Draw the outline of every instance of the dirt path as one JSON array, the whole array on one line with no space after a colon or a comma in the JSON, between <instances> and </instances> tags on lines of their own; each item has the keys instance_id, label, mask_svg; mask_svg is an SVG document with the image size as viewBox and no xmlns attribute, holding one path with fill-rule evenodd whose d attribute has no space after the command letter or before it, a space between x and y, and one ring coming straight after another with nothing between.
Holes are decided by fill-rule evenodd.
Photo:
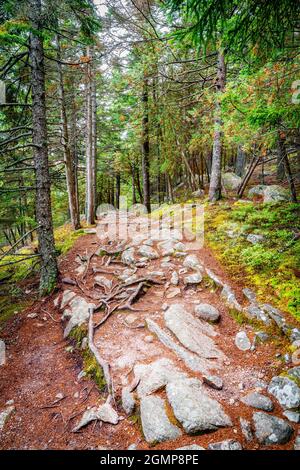
<instances>
[{"instance_id":1,"label":"dirt path","mask_svg":"<svg viewBox=\"0 0 300 470\"><path fill-rule=\"evenodd\" d=\"M103 262L113 259L107 256L94 256L89 264L87 273L81 284L81 288L62 284L59 291L43 301L38 302L8 323L3 335L8 351L7 365L0 368L0 412L12 399L15 409L0 434L0 449L127 449L131 444L140 449L151 448L151 438L157 449L173 449L194 444L206 448L209 444L229 439L237 441L246 449L293 449L294 436L285 444L265 446L255 438L248 441L241 430L240 417L252 423L253 412L260 411L240 402L241 397L254 390L266 395L265 386L275 374L282 370L282 363L275 358L279 342L260 343L254 350L241 351L235 344L236 333L244 330L253 345L255 330L249 325L239 326L230 315L228 306L207 275L206 269L210 270L234 290L238 302L244 303L240 286L235 286L227 277L208 249L190 249L191 244L184 239L182 247L174 237L173 244L178 245L173 254L163 255L165 245L173 241L170 237L162 245L159 239L143 237L143 226L141 234L127 244L134 246L132 266L111 262L105 266ZM80 297L84 297L82 289L90 296L84 299L90 303L103 295L103 289L94 285L96 276L103 276L114 285L120 284L122 276L143 278L150 275L162 280L162 284L147 286L147 291L132 305L137 311L116 310L107 321L96 330L94 341L101 354L110 365L116 399L114 406L120 418L118 424L114 425L95 420L77 432L71 432L87 409L105 403L106 393L99 393L93 381L86 377L78 377L83 368L81 354L72 348L72 342L63 338L62 311L72 308L72 302L59 309L64 290L70 290ZM191 416L193 410L176 410L181 403L172 403L173 410L166 398L166 386L173 380L163 377L166 373L162 359L171 365L171 374L182 374L183 380L198 379L201 383L201 394L212 399L212 414L220 405L223 413L232 423L225 425L216 425L214 431L201 429L195 434L187 433L181 413ZM101 244L95 233L78 239L73 249L59 262L62 278L82 279L86 264L83 260ZM149 399L145 399L142 389L150 385L147 396L161 398L166 415L152 418L165 421L158 426L163 434L173 436L161 442L150 436L158 430L150 430L146 442ZM122 408L121 398L122 388L130 386L136 379L138 384L135 393L136 409L129 418ZM221 319L214 325L195 317L195 308L201 302L217 308ZM204 375L216 375L223 380L223 388L219 391L202 383ZM198 256L199 265L192 269L184 266L187 255ZM101 243L112 249L121 241L109 235ZM202 282L186 285L185 277L199 274ZM273 416L282 417L282 409L272 396L274 405ZM172 348L159 336L162 331L177 348ZM178 273L179 285L169 284L174 272ZM115 274L93 273L93 268L105 271L115 271ZM95 323L103 317L103 311L95 314ZM147 257L152 251L159 255L152 260ZM142 424L139 417L141 405L144 416ZM139 254L140 246L146 247L146 253ZM155 377L153 370L158 362L159 370ZM299 425L290 423L293 427L296 435ZM109 214L104 221L110 224ZM55 308L54 299L59 299ZM138 219L131 218L132 224Z\"/></svg>"}]
</instances>

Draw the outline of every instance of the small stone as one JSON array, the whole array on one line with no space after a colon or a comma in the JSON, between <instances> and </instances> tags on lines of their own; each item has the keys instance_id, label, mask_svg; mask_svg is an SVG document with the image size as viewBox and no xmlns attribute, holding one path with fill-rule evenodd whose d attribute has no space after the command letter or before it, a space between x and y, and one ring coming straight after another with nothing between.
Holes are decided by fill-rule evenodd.
<instances>
[{"instance_id":1,"label":"small stone","mask_svg":"<svg viewBox=\"0 0 300 470\"><path fill-rule=\"evenodd\" d=\"M151 247L147 245L143 245L139 248L138 252L140 255L148 259L155 259L159 258L159 256L156 250L155 250Z\"/></svg>"},{"instance_id":2,"label":"small stone","mask_svg":"<svg viewBox=\"0 0 300 470\"><path fill-rule=\"evenodd\" d=\"M255 433L256 437L260 443L265 445L284 444L289 441L293 433L293 428L284 420L275 416L267 414L263 412L255 412L253 415L253 420L255 429Z\"/></svg>"},{"instance_id":3,"label":"small stone","mask_svg":"<svg viewBox=\"0 0 300 470\"><path fill-rule=\"evenodd\" d=\"M274 406L272 402L268 397L257 392L251 392L245 396L240 398L240 401L245 404L252 407L266 411L273 411L274 407Z\"/></svg>"},{"instance_id":4,"label":"small stone","mask_svg":"<svg viewBox=\"0 0 300 470\"><path fill-rule=\"evenodd\" d=\"M261 243L265 240L265 237L263 235L259 234L249 234L246 239L249 242L255 245Z\"/></svg>"},{"instance_id":5,"label":"small stone","mask_svg":"<svg viewBox=\"0 0 300 470\"><path fill-rule=\"evenodd\" d=\"M63 293L62 299L60 307L62 309L76 296L76 292L75 294L74 292L69 290L65 290Z\"/></svg>"},{"instance_id":6,"label":"small stone","mask_svg":"<svg viewBox=\"0 0 300 470\"><path fill-rule=\"evenodd\" d=\"M294 445L294 450L298 450L299 452L300 448L300 435L299 433L295 440Z\"/></svg>"},{"instance_id":7,"label":"small stone","mask_svg":"<svg viewBox=\"0 0 300 470\"><path fill-rule=\"evenodd\" d=\"M209 376L203 376L203 382L212 388L216 389L217 390L221 390L223 387L223 381L220 377L211 375Z\"/></svg>"},{"instance_id":8,"label":"small stone","mask_svg":"<svg viewBox=\"0 0 300 470\"><path fill-rule=\"evenodd\" d=\"M166 311L168 308L170 306L166 303L164 303L161 308L162 308L163 311Z\"/></svg>"},{"instance_id":9,"label":"small stone","mask_svg":"<svg viewBox=\"0 0 300 470\"><path fill-rule=\"evenodd\" d=\"M124 264L131 266L131 265L135 264L135 250L132 246L131 248L128 248L122 253L121 260Z\"/></svg>"},{"instance_id":10,"label":"small stone","mask_svg":"<svg viewBox=\"0 0 300 470\"><path fill-rule=\"evenodd\" d=\"M132 451L138 450L137 449L137 444L130 444L127 449L127 450Z\"/></svg>"},{"instance_id":11,"label":"small stone","mask_svg":"<svg viewBox=\"0 0 300 470\"><path fill-rule=\"evenodd\" d=\"M6 363L6 349L5 342L2 340L0 340L0 366L4 366Z\"/></svg>"},{"instance_id":12,"label":"small stone","mask_svg":"<svg viewBox=\"0 0 300 470\"><path fill-rule=\"evenodd\" d=\"M84 377L86 376L86 372L83 370L78 374L77 379L79 381Z\"/></svg>"},{"instance_id":13,"label":"small stone","mask_svg":"<svg viewBox=\"0 0 300 470\"><path fill-rule=\"evenodd\" d=\"M172 285L177 286L179 282L179 277L177 272L175 271L174 270L171 276L171 280L170 281Z\"/></svg>"},{"instance_id":14,"label":"small stone","mask_svg":"<svg viewBox=\"0 0 300 470\"><path fill-rule=\"evenodd\" d=\"M209 450L219 450L223 451L230 450L228 451L237 450L242 450L242 446L238 441L231 439L227 439L229 440L226 440L214 443L209 444L208 447Z\"/></svg>"},{"instance_id":15,"label":"small stone","mask_svg":"<svg viewBox=\"0 0 300 470\"><path fill-rule=\"evenodd\" d=\"M195 306L195 315L199 318L204 319L202 320L213 322L213 323L218 322L220 318L220 314L216 308L209 304L202 303Z\"/></svg>"},{"instance_id":16,"label":"small stone","mask_svg":"<svg viewBox=\"0 0 300 470\"><path fill-rule=\"evenodd\" d=\"M249 442L253 440L253 435L251 427L251 423L247 420L241 417L240 418L240 424L242 433L244 436L247 442Z\"/></svg>"},{"instance_id":17,"label":"small stone","mask_svg":"<svg viewBox=\"0 0 300 470\"><path fill-rule=\"evenodd\" d=\"M300 421L300 413L295 411L288 410L284 412L283 411L283 415L290 421L295 423L299 423Z\"/></svg>"},{"instance_id":18,"label":"small stone","mask_svg":"<svg viewBox=\"0 0 300 470\"><path fill-rule=\"evenodd\" d=\"M79 392L75 392L73 396L74 396L75 399L78 399L79 397Z\"/></svg>"},{"instance_id":19,"label":"small stone","mask_svg":"<svg viewBox=\"0 0 300 470\"><path fill-rule=\"evenodd\" d=\"M246 333L247 332L241 331L237 333L235 339L235 344L239 350L244 351L250 350L251 346L251 343Z\"/></svg>"},{"instance_id":20,"label":"small stone","mask_svg":"<svg viewBox=\"0 0 300 470\"><path fill-rule=\"evenodd\" d=\"M243 307L238 302L234 293L229 286L225 284L220 294L222 299L224 299L229 307L241 312L243 311Z\"/></svg>"},{"instance_id":21,"label":"small stone","mask_svg":"<svg viewBox=\"0 0 300 470\"><path fill-rule=\"evenodd\" d=\"M0 433L3 429L5 424L11 415L15 410L15 407L13 406L9 406L6 408L1 412L0 413Z\"/></svg>"},{"instance_id":22,"label":"small stone","mask_svg":"<svg viewBox=\"0 0 300 470\"><path fill-rule=\"evenodd\" d=\"M154 336L150 335L148 335L144 337L144 341L147 343L152 343L154 340Z\"/></svg>"},{"instance_id":23,"label":"small stone","mask_svg":"<svg viewBox=\"0 0 300 470\"><path fill-rule=\"evenodd\" d=\"M60 392L61 393L57 393L55 397L57 400L62 400L64 398L64 394Z\"/></svg>"},{"instance_id":24,"label":"small stone","mask_svg":"<svg viewBox=\"0 0 300 470\"><path fill-rule=\"evenodd\" d=\"M37 317L39 315L35 312L31 312L33 313L30 313L26 316L29 318L33 319Z\"/></svg>"},{"instance_id":25,"label":"small stone","mask_svg":"<svg viewBox=\"0 0 300 470\"><path fill-rule=\"evenodd\" d=\"M7 406L15 405L14 404L14 400L12 399L10 400L9 400L4 404Z\"/></svg>"},{"instance_id":26,"label":"small stone","mask_svg":"<svg viewBox=\"0 0 300 470\"><path fill-rule=\"evenodd\" d=\"M197 256L192 254L187 256L186 257L183 263L183 266L187 268L193 268L191 269L200 268L201 270L202 266Z\"/></svg>"},{"instance_id":27,"label":"small stone","mask_svg":"<svg viewBox=\"0 0 300 470\"><path fill-rule=\"evenodd\" d=\"M251 303L255 303L256 301L256 295L253 291L248 288L244 288L242 291L245 296Z\"/></svg>"},{"instance_id":28,"label":"small stone","mask_svg":"<svg viewBox=\"0 0 300 470\"><path fill-rule=\"evenodd\" d=\"M191 445L184 446L179 448L174 449L177 450L186 450L190 451L191 449L191 451L196 450L204 450L206 449L200 446L195 444L191 444Z\"/></svg>"},{"instance_id":29,"label":"small stone","mask_svg":"<svg viewBox=\"0 0 300 470\"><path fill-rule=\"evenodd\" d=\"M255 335L254 341L254 345L259 345L257 344L263 343L269 340L270 337L269 334L268 334L264 332L257 332Z\"/></svg>"},{"instance_id":30,"label":"small stone","mask_svg":"<svg viewBox=\"0 0 300 470\"><path fill-rule=\"evenodd\" d=\"M229 400L229 404L232 405L236 404L235 403L235 399L234 398L230 398Z\"/></svg>"},{"instance_id":31,"label":"small stone","mask_svg":"<svg viewBox=\"0 0 300 470\"><path fill-rule=\"evenodd\" d=\"M129 387L124 387L122 390L122 406L127 415L131 415L134 410L135 406L135 401L133 393L130 391Z\"/></svg>"},{"instance_id":32,"label":"small stone","mask_svg":"<svg viewBox=\"0 0 300 470\"><path fill-rule=\"evenodd\" d=\"M111 290L113 282L112 284L112 281L109 279L108 279L104 276L97 275L95 278L95 282L106 290Z\"/></svg>"},{"instance_id":33,"label":"small stone","mask_svg":"<svg viewBox=\"0 0 300 470\"><path fill-rule=\"evenodd\" d=\"M138 318L137 316L133 314L130 314L126 316L125 321L128 324L133 324Z\"/></svg>"},{"instance_id":34,"label":"small stone","mask_svg":"<svg viewBox=\"0 0 300 470\"><path fill-rule=\"evenodd\" d=\"M81 350L85 350L88 346L88 339L89 338L85 337L82 339L81 346Z\"/></svg>"},{"instance_id":35,"label":"small stone","mask_svg":"<svg viewBox=\"0 0 300 470\"><path fill-rule=\"evenodd\" d=\"M167 299L171 299L175 297L181 293L181 292L180 288L173 287L175 288L170 288L167 293L166 296Z\"/></svg>"}]
</instances>

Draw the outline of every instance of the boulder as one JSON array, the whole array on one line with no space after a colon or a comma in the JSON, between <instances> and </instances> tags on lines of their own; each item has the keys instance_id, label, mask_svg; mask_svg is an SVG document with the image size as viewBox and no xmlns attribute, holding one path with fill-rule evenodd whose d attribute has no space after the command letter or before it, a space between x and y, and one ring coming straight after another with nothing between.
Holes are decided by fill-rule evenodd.
<instances>
[{"instance_id":1,"label":"boulder","mask_svg":"<svg viewBox=\"0 0 300 470\"><path fill-rule=\"evenodd\" d=\"M61 309L65 309L64 308L76 295L76 293L72 291L68 290L64 290L62 297L61 303L60 306Z\"/></svg>"},{"instance_id":2,"label":"boulder","mask_svg":"<svg viewBox=\"0 0 300 470\"><path fill-rule=\"evenodd\" d=\"M232 190L237 190L241 184L242 178L233 173L227 172L229 173L224 173L222 176L222 181L225 188L225 189Z\"/></svg>"},{"instance_id":3,"label":"boulder","mask_svg":"<svg viewBox=\"0 0 300 470\"><path fill-rule=\"evenodd\" d=\"M256 392L252 392L245 395L246 396L240 398L240 401L245 404L252 407L263 410L264 411L273 411L274 407L274 406L270 398L260 393Z\"/></svg>"},{"instance_id":4,"label":"boulder","mask_svg":"<svg viewBox=\"0 0 300 470\"><path fill-rule=\"evenodd\" d=\"M227 285L225 284L220 294L222 299L224 299L227 304L229 308L232 308L240 312L244 311L243 310L243 307L241 306L237 300L235 295L231 288Z\"/></svg>"},{"instance_id":5,"label":"boulder","mask_svg":"<svg viewBox=\"0 0 300 470\"><path fill-rule=\"evenodd\" d=\"M219 321L220 317L220 315L217 309L213 306L209 304L202 303L195 306L195 310L194 311L196 316L201 319L210 322L214 323Z\"/></svg>"},{"instance_id":6,"label":"boulder","mask_svg":"<svg viewBox=\"0 0 300 470\"><path fill-rule=\"evenodd\" d=\"M123 252L121 256L121 261L125 264L130 266L135 264L136 260L135 259L135 250L133 247L129 247L131 248L128 248L124 251Z\"/></svg>"},{"instance_id":7,"label":"boulder","mask_svg":"<svg viewBox=\"0 0 300 470\"><path fill-rule=\"evenodd\" d=\"M143 245L139 248L138 252L140 255L148 259L152 259L151 260L159 258L159 255L157 251L150 246L148 245Z\"/></svg>"},{"instance_id":8,"label":"boulder","mask_svg":"<svg viewBox=\"0 0 300 470\"><path fill-rule=\"evenodd\" d=\"M223 408L216 400L209 397L204 390L201 383L198 379L192 378L169 383L166 388L167 397L173 409L174 414L177 419L182 425L184 429L189 435L197 432L213 431L221 427L227 427L232 426L231 419L228 417Z\"/></svg>"},{"instance_id":9,"label":"boulder","mask_svg":"<svg viewBox=\"0 0 300 470\"><path fill-rule=\"evenodd\" d=\"M253 435L251 427L251 423L247 420L241 417L240 418L240 424L242 433L244 436L247 442L251 442L253 439Z\"/></svg>"},{"instance_id":10,"label":"boulder","mask_svg":"<svg viewBox=\"0 0 300 470\"><path fill-rule=\"evenodd\" d=\"M202 269L202 266L197 256L193 254L189 255L188 254L184 260L183 265L183 266L187 268L198 269Z\"/></svg>"},{"instance_id":11,"label":"boulder","mask_svg":"<svg viewBox=\"0 0 300 470\"><path fill-rule=\"evenodd\" d=\"M199 189L195 191L192 194L193 197L196 198L201 198L205 196L205 191L203 189Z\"/></svg>"},{"instance_id":12,"label":"boulder","mask_svg":"<svg viewBox=\"0 0 300 470\"><path fill-rule=\"evenodd\" d=\"M272 395L277 399L281 406L285 409L292 409L300 407L300 389L294 381L287 377L280 376L276 376L272 378L272 379L268 387L268 393Z\"/></svg>"},{"instance_id":13,"label":"boulder","mask_svg":"<svg viewBox=\"0 0 300 470\"><path fill-rule=\"evenodd\" d=\"M201 274L202 273L198 272L197 273L186 276L183 281L185 285L193 285L201 283L202 279L203 279Z\"/></svg>"},{"instance_id":14,"label":"boulder","mask_svg":"<svg viewBox=\"0 0 300 470\"><path fill-rule=\"evenodd\" d=\"M290 199L290 195L289 191L282 187L278 185L271 185L265 187L263 193L263 202L266 203L276 203L282 201L289 201Z\"/></svg>"},{"instance_id":15,"label":"boulder","mask_svg":"<svg viewBox=\"0 0 300 470\"><path fill-rule=\"evenodd\" d=\"M84 298L77 296L68 304L68 310L64 312L64 318L68 317L70 318L65 328L64 333L64 338L68 337L71 331L75 326L79 326L83 324L88 322L89 316L89 308L95 308L95 305L87 302Z\"/></svg>"},{"instance_id":16,"label":"boulder","mask_svg":"<svg viewBox=\"0 0 300 470\"><path fill-rule=\"evenodd\" d=\"M253 418L255 433L255 435L259 443L266 445L283 444L287 443L290 439L293 433L293 428L284 420L275 416L267 414L263 412L256 412L253 414Z\"/></svg>"},{"instance_id":17,"label":"boulder","mask_svg":"<svg viewBox=\"0 0 300 470\"><path fill-rule=\"evenodd\" d=\"M265 187L267 187L264 185L259 185L252 187L248 192L248 196L251 200L254 196L263 196Z\"/></svg>"},{"instance_id":18,"label":"boulder","mask_svg":"<svg viewBox=\"0 0 300 470\"><path fill-rule=\"evenodd\" d=\"M140 406L141 418L143 433L147 442L153 444L169 440L173 440L181 436L182 433L178 427L171 423L166 413L165 401L157 396L146 396L141 399Z\"/></svg>"},{"instance_id":19,"label":"boulder","mask_svg":"<svg viewBox=\"0 0 300 470\"><path fill-rule=\"evenodd\" d=\"M300 413L295 411L287 410L282 414L291 422L298 423L300 423Z\"/></svg>"},{"instance_id":20,"label":"boulder","mask_svg":"<svg viewBox=\"0 0 300 470\"><path fill-rule=\"evenodd\" d=\"M223 381L220 377L212 375L204 375L203 378L203 383L204 383L212 388L217 390L221 390L223 387Z\"/></svg>"},{"instance_id":21,"label":"boulder","mask_svg":"<svg viewBox=\"0 0 300 470\"><path fill-rule=\"evenodd\" d=\"M287 372L288 375L293 378L299 381L300 381L300 366L295 366L297 367L290 368Z\"/></svg>"},{"instance_id":22,"label":"boulder","mask_svg":"<svg viewBox=\"0 0 300 470\"><path fill-rule=\"evenodd\" d=\"M235 344L239 350L240 349L242 351L246 351L251 349L251 343L246 333L247 332L241 331L237 333L235 339Z\"/></svg>"},{"instance_id":23,"label":"boulder","mask_svg":"<svg viewBox=\"0 0 300 470\"><path fill-rule=\"evenodd\" d=\"M129 387L124 387L122 390L122 407L126 413L128 415L132 414L134 410L135 406L135 401L133 393L131 392Z\"/></svg>"}]
</instances>

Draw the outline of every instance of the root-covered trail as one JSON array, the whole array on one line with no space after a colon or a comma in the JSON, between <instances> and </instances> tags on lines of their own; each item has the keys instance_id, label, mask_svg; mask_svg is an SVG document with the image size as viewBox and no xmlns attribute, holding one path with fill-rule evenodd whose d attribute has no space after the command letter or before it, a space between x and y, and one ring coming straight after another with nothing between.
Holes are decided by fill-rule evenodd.
<instances>
[{"instance_id":1,"label":"root-covered trail","mask_svg":"<svg viewBox=\"0 0 300 470\"><path fill-rule=\"evenodd\" d=\"M168 233L158 222L151 234L146 231L146 219L130 216L128 225L140 222L140 232L128 240L116 237L110 230L100 238L94 232L79 239L71 251L60 261L61 283L59 292L29 308L7 325L4 336L8 351L7 364L0 368L0 412L11 406L15 408L0 433L0 449L116 449L139 448L174 449L194 445L206 448L221 441L232 440L226 446L248 449L292 449L300 426L283 415L284 410L295 411L300 405L300 390L296 382L285 377L286 384L276 383L268 387L269 381L293 364L284 366L275 356L283 348L275 310L269 312L254 300L246 299L241 286L236 286L228 279L210 252L181 237L175 228ZM96 383L83 373L82 355L87 358L87 337L81 332L86 330L89 316L89 304L99 307L93 315L94 334L93 341L101 357L109 365L114 395L110 410L101 409L107 398L106 390L99 393ZM290 381L295 385L288 399L282 398L282 386L291 386ZM108 213L99 221L112 228L113 215ZM246 319L245 311L252 322L239 325L232 316ZM89 423L81 427L83 415ZM264 338L263 331L267 326L269 336Z\"/></svg>"}]
</instances>

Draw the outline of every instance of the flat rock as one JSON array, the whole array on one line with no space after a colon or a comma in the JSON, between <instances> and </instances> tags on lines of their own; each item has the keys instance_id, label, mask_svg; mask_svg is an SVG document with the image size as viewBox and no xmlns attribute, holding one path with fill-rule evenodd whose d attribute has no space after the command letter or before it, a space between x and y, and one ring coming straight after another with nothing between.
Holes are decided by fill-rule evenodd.
<instances>
[{"instance_id":1,"label":"flat rock","mask_svg":"<svg viewBox=\"0 0 300 470\"><path fill-rule=\"evenodd\" d=\"M207 360L205 358L201 358L197 355L187 350L176 342L175 342L171 336L156 323L150 319L146 319L147 325L150 331L154 333L157 337L161 343L174 352L185 364L191 370L196 372L209 373L210 368L219 368L218 364L214 363L212 364Z\"/></svg>"},{"instance_id":2,"label":"flat rock","mask_svg":"<svg viewBox=\"0 0 300 470\"><path fill-rule=\"evenodd\" d=\"M200 272L198 272L187 276L185 276L183 281L185 285L190 285L197 284L201 283L201 282L203 278Z\"/></svg>"},{"instance_id":3,"label":"flat rock","mask_svg":"<svg viewBox=\"0 0 300 470\"><path fill-rule=\"evenodd\" d=\"M230 190L234 190L238 189L242 181L242 178L239 176L233 173L228 172L222 174L222 181L225 188L226 189Z\"/></svg>"},{"instance_id":4,"label":"flat rock","mask_svg":"<svg viewBox=\"0 0 300 470\"><path fill-rule=\"evenodd\" d=\"M210 270L211 269L206 268L206 273L209 278L219 287L224 287L224 283L219 279L217 275Z\"/></svg>"},{"instance_id":5,"label":"flat rock","mask_svg":"<svg viewBox=\"0 0 300 470\"><path fill-rule=\"evenodd\" d=\"M260 443L266 445L283 444L289 441L293 433L293 428L284 420L275 416L267 414L263 412L255 412L253 415L253 419L255 431L255 435L259 442Z\"/></svg>"},{"instance_id":6,"label":"flat rock","mask_svg":"<svg viewBox=\"0 0 300 470\"><path fill-rule=\"evenodd\" d=\"M6 422L7 422L11 415L15 410L15 406L9 406L6 408L1 412L0 413L0 432L2 431Z\"/></svg>"},{"instance_id":7,"label":"flat rock","mask_svg":"<svg viewBox=\"0 0 300 470\"><path fill-rule=\"evenodd\" d=\"M130 391L129 387L124 387L122 390L122 406L127 415L128 415L132 414L135 408L135 401L133 393Z\"/></svg>"},{"instance_id":8,"label":"flat rock","mask_svg":"<svg viewBox=\"0 0 300 470\"><path fill-rule=\"evenodd\" d=\"M167 293L166 296L167 299L171 299L175 297L180 294L181 294L181 291L179 287L173 287L175 288L170 288Z\"/></svg>"},{"instance_id":9,"label":"flat rock","mask_svg":"<svg viewBox=\"0 0 300 470\"><path fill-rule=\"evenodd\" d=\"M76 293L72 291L68 290L64 290L62 297L60 308L63 309L76 295Z\"/></svg>"},{"instance_id":10,"label":"flat rock","mask_svg":"<svg viewBox=\"0 0 300 470\"><path fill-rule=\"evenodd\" d=\"M265 312L264 310L260 308L257 304L251 304L250 306L246 307L245 311L246 315L252 319L257 319L257 320L262 322L266 325L270 325L272 322L269 317Z\"/></svg>"},{"instance_id":11,"label":"flat rock","mask_svg":"<svg viewBox=\"0 0 300 470\"><path fill-rule=\"evenodd\" d=\"M282 201L289 201L290 199L290 195L288 190L278 185L269 185L265 187L263 191L263 202L266 203L276 203Z\"/></svg>"},{"instance_id":12,"label":"flat rock","mask_svg":"<svg viewBox=\"0 0 300 470\"><path fill-rule=\"evenodd\" d=\"M246 333L247 332L241 331L237 333L235 337L235 344L239 350L240 349L242 351L246 351L251 349L251 343Z\"/></svg>"},{"instance_id":13,"label":"flat rock","mask_svg":"<svg viewBox=\"0 0 300 470\"><path fill-rule=\"evenodd\" d=\"M272 378L272 379L268 387L268 393L272 395L277 399L281 406L285 409L289 409L298 408L300 405L300 389L295 382L287 377L276 376Z\"/></svg>"},{"instance_id":14,"label":"flat rock","mask_svg":"<svg viewBox=\"0 0 300 470\"><path fill-rule=\"evenodd\" d=\"M110 290L111 289L113 284L112 281L104 276L97 275L95 278L95 282L101 286L106 290Z\"/></svg>"},{"instance_id":15,"label":"flat rock","mask_svg":"<svg viewBox=\"0 0 300 470\"><path fill-rule=\"evenodd\" d=\"M242 433L245 438L247 442L251 442L253 439L253 435L251 427L251 423L247 420L241 417L240 418L240 424Z\"/></svg>"},{"instance_id":16,"label":"flat rock","mask_svg":"<svg viewBox=\"0 0 300 470\"><path fill-rule=\"evenodd\" d=\"M196 318L191 313L187 312L182 304L172 304L164 314L164 319L167 326L172 332L186 348L204 358L215 359L223 359L224 357L223 353L218 349L214 342L209 336L215 337L217 334L212 326Z\"/></svg>"},{"instance_id":17,"label":"flat rock","mask_svg":"<svg viewBox=\"0 0 300 470\"><path fill-rule=\"evenodd\" d=\"M143 245L139 248L138 252L140 255L148 259L155 259L159 258L159 255L157 251L150 246L148 245Z\"/></svg>"},{"instance_id":18,"label":"flat rock","mask_svg":"<svg viewBox=\"0 0 300 470\"><path fill-rule=\"evenodd\" d=\"M221 292L221 298L225 300L225 301L229 307L234 309L240 312L244 309L242 307L237 300L235 295L231 288L227 285L224 285L224 286Z\"/></svg>"},{"instance_id":19,"label":"flat rock","mask_svg":"<svg viewBox=\"0 0 300 470\"><path fill-rule=\"evenodd\" d=\"M116 425L118 423L119 419L118 415L114 409L107 403L103 404L98 407L94 407L85 411L80 421L73 430L73 432L76 432L91 422L91 421L98 420L112 424Z\"/></svg>"},{"instance_id":20,"label":"flat rock","mask_svg":"<svg viewBox=\"0 0 300 470\"><path fill-rule=\"evenodd\" d=\"M217 390L221 390L223 387L223 381L220 377L212 375L204 375L202 378L204 383L212 388Z\"/></svg>"},{"instance_id":21,"label":"flat rock","mask_svg":"<svg viewBox=\"0 0 300 470\"><path fill-rule=\"evenodd\" d=\"M142 428L146 440L149 444L153 444L169 440L173 440L181 436L182 433L178 427L171 423L166 413L165 401L157 396L146 396L141 399L140 405Z\"/></svg>"},{"instance_id":22,"label":"flat rock","mask_svg":"<svg viewBox=\"0 0 300 470\"><path fill-rule=\"evenodd\" d=\"M140 379L139 386L138 384L137 391L139 398L152 393L166 386L169 382L179 380L187 377L187 374L181 370L169 359L165 358L161 358L149 364L138 364L134 366L134 373L135 377Z\"/></svg>"},{"instance_id":23,"label":"flat rock","mask_svg":"<svg viewBox=\"0 0 300 470\"><path fill-rule=\"evenodd\" d=\"M4 341L2 340L0 340L0 366L2 366L6 364L6 346Z\"/></svg>"},{"instance_id":24,"label":"flat rock","mask_svg":"<svg viewBox=\"0 0 300 470\"><path fill-rule=\"evenodd\" d=\"M69 335L71 331L75 326L79 326L87 322L89 318L89 309L95 307L95 305L87 302L84 298L77 296L72 299L68 306L68 310L64 312L64 317L70 317L68 322L64 331L64 336L65 338Z\"/></svg>"},{"instance_id":25,"label":"flat rock","mask_svg":"<svg viewBox=\"0 0 300 470\"><path fill-rule=\"evenodd\" d=\"M226 439L228 440L221 441L214 443L209 444L208 447L209 450L218 450L225 451L230 450L228 451L237 450L242 450L242 445L237 440L231 439Z\"/></svg>"},{"instance_id":26,"label":"flat rock","mask_svg":"<svg viewBox=\"0 0 300 470\"><path fill-rule=\"evenodd\" d=\"M196 304L194 312L197 317L203 320L208 321L214 323L219 321L220 317L220 315L217 309L213 306L209 304L202 303L197 305Z\"/></svg>"},{"instance_id":27,"label":"flat rock","mask_svg":"<svg viewBox=\"0 0 300 470\"><path fill-rule=\"evenodd\" d=\"M283 414L290 422L299 423L300 421L300 413L295 411L287 410L286 410Z\"/></svg>"},{"instance_id":28,"label":"flat rock","mask_svg":"<svg viewBox=\"0 0 300 470\"><path fill-rule=\"evenodd\" d=\"M291 377L297 379L295 380L300 380L300 366L295 366L297 367L290 368L287 372L287 374Z\"/></svg>"},{"instance_id":29,"label":"flat rock","mask_svg":"<svg viewBox=\"0 0 300 470\"><path fill-rule=\"evenodd\" d=\"M164 256L169 256L173 255L175 251L174 242L175 241L170 240L168 241L164 241L158 244L160 245L158 245L161 255Z\"/></svg>"},{"instance_id":30,"label":"flat rock","mask_svg":"<svg viewBox=\"0 0 300 470\"><path fill-rule=\"evenodd\" d=\"M197 379L191 379L184 379L169 383L166 388L167 397L173 409L174 414L185 430L189 434L198 432L202 432L216 430L221 427L233 426L231 420L226 414L223 408L217 401L209 397L204 390L201 382Z\"/></svg>"},{"instance_id":31,"label":"flat rock","mask_svg":"<svg viewBox=\"0 0 300 470\"><path fill-rule=\"evenodd\" d=\"M286 321L282 312L276 308L269 304L259 304L260 308L264 310L267 315L273 319L276 324L280 329L284 328Z\"/></svg>"},{"instance_id":32,"label":"flat rock","mask_svg":"<svg viewBox=\"0 0 300 470\"><path fill-rule=\"evenodd\" d=\"M206 449L196 444L192 444L190 445L185 446L178 448L174 449L177 450L186 450L188 451L193 450L191 451L196 450L204 450Z\"/></svg>"},{"instance_id":33,"label":"flat rock","mask_svg":"<svg viewBox=\"0 0 300 470\"><path fill-rule=\"evenodd\" d=\"M129 314L125 317L125 321L127 324L131 324L130 325L134 323L138 318L135 314Z\"/></svg>"},{"instance_id":34,"label":"flat rock","mask_svg":"<svg viewBox=\"0 0 300 470\"><path fill-rule=\"evenodd\" d=\"M125 251L124 250L121 256L121 261L125 264L130 266L135 264L136 261L135 256L135 250L133 247L129 247L131 248L127 248Z\"/></svg>"},{"instance_id":35,"label":"flat rock","mask_svg":"<svg viewBox=\"0 0 300 470\"><path fill-rule=\"evenodd\" d=\"M245 297L252 303L256 303L256 295L253 291L248 288L244 288L242 291Z\"/></svg>"},{"instance_id":36,"label":"flat rock","mask_svg":"<svg viewBox=\"0 0 300 470\"><path fill-rule=\"evenodd\" d=\"M266 411L273 411L274 407L273 403L270 398L260 393L256 392L252 392L240 398L240 401L245 404L252 407Z\"/></svg>"}]
</instances>

